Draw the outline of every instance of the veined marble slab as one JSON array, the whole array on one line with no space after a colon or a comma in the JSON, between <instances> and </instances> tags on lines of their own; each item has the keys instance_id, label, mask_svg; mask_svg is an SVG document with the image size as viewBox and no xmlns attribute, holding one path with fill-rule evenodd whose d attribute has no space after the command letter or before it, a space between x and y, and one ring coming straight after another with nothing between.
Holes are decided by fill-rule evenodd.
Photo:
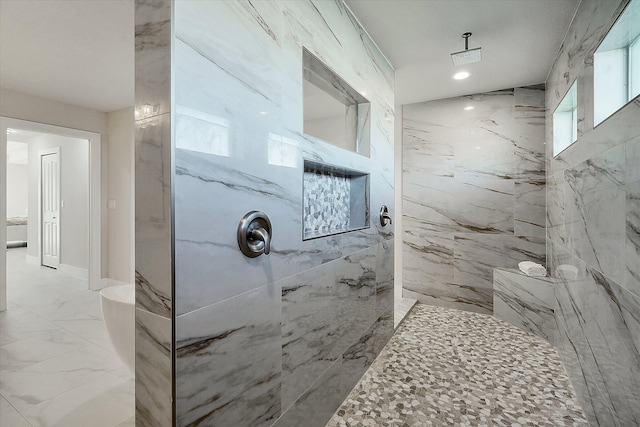
<instances>
[{"instance_id":1,"label":"veined marble slab","mask_svg":"<svg viewBox=\"0 0 640 427\"><path fill-rule=\"evenodd\" d=\"M544 262L545 214L544 144L545 92L543 85L537 85L403 106L403 248L405 289L421 302L491 313L492 297L492 270L496 267L512 267L526 258Z\"/></svg>"},{"instance_id":2,"label":"veined marble slab","mask_svg":"<svg viewBox=\"0 0 640 427\"><path fill-rule=\"evenodd\" d=\"M176 395L177 425L183 426L203 423L207 425L234 425L269 426L280 415L281 359L280 348L280 289L278 285L272 284L178 317L176 321Z\"/></svg>"},{"instance_id":3,"label":"veined marble slab","mask_svg":"<svg viewBox=\"0 0 640 427\"><path fill-rule=\"evenodd\" d=\"M171 320L148 312L137 307L136 312L136 334L135 338L136 350L136 362L135 366L136 390L135 394L136 404L136 412L135 416L137 425L153 427L158 426L171 426L173 414L172 405L172 357L173 357Z\"/></svg>"},{"instance_id":4,"label":"veined marble slab","mask_svg":"<svg viewBox=\"0 0 640 427\"><path fill-rule=\"evenodd\" d=\"M527 331L535 334L553 343L555 335L555 320L554 316L555 300L555 280L549 277L530 277L523 274L517 269L500 269L496 268L493 272L493 308L495 317Z\"/></svg>"},{"instance_id":5,"label":"veined marble slab","mask_svg":"<svg viewBox=\"0 0 640 427\"><path fill-rule=\"evenodd\" d=\"M565 217L568 239L568 245L578 257L620 283L624 282L625 214L625 150L623 144L595 158L591 159L565 171Z\"/></svg>"},{"instance_id":6,"label":"veined marble slab","mask_svg":"<svg viewBox=\"0 0 640 427\"><path fill-rule=\"evenodd\" d=\"M370 228L303 242L302 199L303 165L305 159L369 173L371 192L370 208L375 214L383 203L394 216L393 69L342 2L228 2L161 2L138 1L137 52L148 53L138 73L140 92L159 116L138 120L140 154L136 167L141 172L138 241L138 310L162 315L150 321L142 343L150 352L149 359L175 351L175 424L271 425L286 410L279 424L327 420L345 395L347 385L365 368L392 331L393 226L382 227L372 214ZM302 51L305 47L371 101L369 157L350 152L304 134L302 108ZM271 254L249 260L238 249L236 232L239 220L251 210L262 210L271 218L273 233ZM163 401L172 384L166 385L166 360L157 360L159 395L142 390L149 403L140 404L135 423L165 425L167 412L171 418L171 403L164 405L156 420L152 409ZM301 351L284 354L282 339L289 332L298 339L289 346ZM176 336L166 349L166 325L173 316ZM336 333L320 339L323 328ZM345 353L349 362L341 366Z\"/></svg>"},{"instance_id":7,"label":"veined marble slab","mask_svg":"<svg viewBox=\"0 0 640 427\"><path fill-rule=\"evenodd\" d=\"M638 155L640 99L636 98L594 128L593 115L593 53L628 1L582 0L547 81L547 141L552 141L552 113L571 84L578 79L578 141L554 158L551 144L547 144L547 192L548 257L551 272L559 265L570 265L578 270L575 280L562 280L556 291L557 345L591 425L635 425L639 423L638 403L638 385L640 381L638 347L639 285L636 265L640 265L638 254L636 191L640 161Z\"/></svg>"},{"instance_id":8,"label":"veined marble slab","mask_svg":"<svg viewBox=\"0 0 640 427\"><path fill-rule=\"evenodd\" d=\"M377 246L323 265L284 280L279 283L282 291L282 405L284 410L291 405L318 377L352 345L356 343L376 318L376 266Z\"/></svg>"}]
</instances>

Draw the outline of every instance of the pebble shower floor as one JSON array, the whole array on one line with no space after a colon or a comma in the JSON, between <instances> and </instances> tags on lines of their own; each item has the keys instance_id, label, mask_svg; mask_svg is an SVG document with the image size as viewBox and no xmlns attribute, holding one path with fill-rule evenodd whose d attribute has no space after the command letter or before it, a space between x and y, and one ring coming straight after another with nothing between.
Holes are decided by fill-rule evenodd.
<instances>
[{"instance_id":1,"label":"pebble shower floor","mask_svg":"<svg viewBox=\"0 0 640 427\"><path fill-rule=\"evenodd\" d=\"M543 339L514 327L491 316L432 306L417 305L400 326L385 348L328 423L327 427L393 426L406 427L439 426L589 426L555 348Z\"/></svg>"}]
</instances>

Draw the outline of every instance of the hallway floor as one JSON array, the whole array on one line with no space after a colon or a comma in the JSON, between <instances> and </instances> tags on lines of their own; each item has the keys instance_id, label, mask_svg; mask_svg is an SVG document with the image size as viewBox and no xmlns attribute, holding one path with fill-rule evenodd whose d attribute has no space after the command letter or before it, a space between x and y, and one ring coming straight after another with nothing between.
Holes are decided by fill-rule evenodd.
<instances>
[{"instance_id":1,"label":"hallway floor","mask_svg":"<svg viewBox=\"0 0 640 427\"><path fill-rule=\"evenodd\" d=\"M491 316L418 304L400 326L382 352L349 395L326 426L397 426L402 427L445 426L588 426L556 350L545 340L516 328Z\"/></svg>"},{"instance_id":2,"label":"hallway floor","mask_svg":"<svg viewBox=\"0 0 640 427\"><path fill-rule=\"evenodd\" d=\"M134 381L132 375L114 353L102 320L99 293L87 290L87 282L48 268L25 262L26 248L15 248L7 251L7 284L8 310L0 313L0 426L5 427L54 426L89 426L96 427L133 426L134 404Z\"/></svg>"}]
</instances>

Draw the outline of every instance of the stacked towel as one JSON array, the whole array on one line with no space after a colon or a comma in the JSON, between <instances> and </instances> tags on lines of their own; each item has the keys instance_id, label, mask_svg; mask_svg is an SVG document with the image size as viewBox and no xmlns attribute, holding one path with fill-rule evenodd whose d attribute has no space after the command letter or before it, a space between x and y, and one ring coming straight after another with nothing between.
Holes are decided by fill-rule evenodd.
<instances>
[{"instance_id":1,"label":"stacked towel","mask_svg":"<svg viewBox=\"0 0 640 427\"><path fill-rule=\"evenodd\" d=\"M523 261L518 264L519 269L525 274L532 277L544 277L547 273L545 268L540 264L535 263L530 261Z\"/></svg>"}]
</instances>

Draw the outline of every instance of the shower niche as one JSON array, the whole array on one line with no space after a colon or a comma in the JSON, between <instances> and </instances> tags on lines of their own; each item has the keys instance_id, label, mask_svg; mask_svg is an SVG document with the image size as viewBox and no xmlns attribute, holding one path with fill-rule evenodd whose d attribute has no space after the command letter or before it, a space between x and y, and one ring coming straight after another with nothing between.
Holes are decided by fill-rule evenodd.
<instances>
[{"instance_id":1,"label":"shower niche","mask_svg":"<svg viewBox=\"0 0 640 427\"><path fill-rule=\"evenodd\" d=\"M331 144L367 157L370 157L370 104L368 100L331 69L306 49L303 48L303 133Z\"/></svg>"},{"instance_id":2,"label":"shower niche","mask_svg":"<svg viewBox=\"0 0 640 427\"><path fill-rule=\"evenodd\" d=\"M336 166L305 160L304 165L303 188L303 240L307 240L337 234L368 228L370 223L369 200L369 174Z\"/></svg>"}]
</instances>

